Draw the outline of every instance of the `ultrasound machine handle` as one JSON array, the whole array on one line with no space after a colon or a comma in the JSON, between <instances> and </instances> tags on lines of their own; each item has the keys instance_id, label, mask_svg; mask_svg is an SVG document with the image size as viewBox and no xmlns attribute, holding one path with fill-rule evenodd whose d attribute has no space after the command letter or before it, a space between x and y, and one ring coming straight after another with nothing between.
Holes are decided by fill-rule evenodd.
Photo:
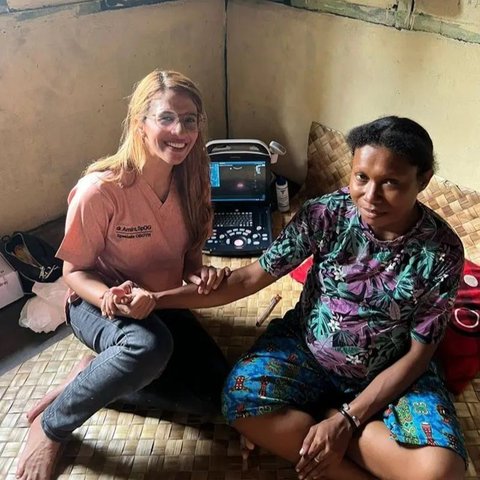
<instances>
[{"instance_id":1,"label":"ultrasound machine handle","mask_svg":"<svg viewBox=\"0 0 480 480\"><path fill-rule=\"evenodd\" d=\"M221 140L214 140L210 141L206 144L207 154L223 153L228 152L257 154L268 155L270 156L270 163L276 163L279 155L283 155L286 153L286 149L279 143L275 141L271 141L268 147L263 141L253 139L225 139ZM238 148L241 146L245 146L242 148Z\"/></svg>"},{"instance_id":2,"label":"ultrasound machine handle","mask_svg":"<svg viewBox=\"0 0 480 480\"><path fill-rule=\"evenodd\" d=\"M210 141L206 144L207 152L208 154L215 153L221 153L231 151L237 152L252 153L270 154L269 148L263 141L252 139L222 139L220 140L214 140ZM239 148L237 147L244 144L245 148Z\"/></svg>"}]
</instances>

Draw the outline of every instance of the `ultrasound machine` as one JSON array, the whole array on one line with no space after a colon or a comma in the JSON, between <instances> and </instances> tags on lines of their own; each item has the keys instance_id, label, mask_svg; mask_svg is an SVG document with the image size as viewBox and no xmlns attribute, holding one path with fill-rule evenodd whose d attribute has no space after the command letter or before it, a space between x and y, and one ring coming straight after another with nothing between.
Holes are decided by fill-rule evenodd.
<instances>
[{"instance_id":1,"label":"ultrasound machine","mask_svg":"<svg viewBox=\"0 0 480 480\"><path fill-rule=\"evenodd\" d=\"M210 158L210 177L212 202L214 210L213 230L203 249L204 253L222 256L251 256L260 255L272 242L272 231L270 189L271 178L270 165L277 155L286 153L280 144L273 142L268 146L259 140L239 139L237 140L215 140L206 144L207 152Z\"/></svg>"}]
</instances>

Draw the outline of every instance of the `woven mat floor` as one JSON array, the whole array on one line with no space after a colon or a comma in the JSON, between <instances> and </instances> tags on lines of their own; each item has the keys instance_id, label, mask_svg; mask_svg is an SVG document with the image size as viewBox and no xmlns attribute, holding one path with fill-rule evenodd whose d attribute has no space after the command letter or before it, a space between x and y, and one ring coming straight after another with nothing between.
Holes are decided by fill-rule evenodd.
<instances>
[{"instance_id":1,"label":"woven mat floor","mask_svg":"<svg viewBox=\"0 0 480 480\"><path fill-rule=\"evenodd\" d=\"M102 409L75 432L73 438L67 445L56 471L57 478L75 480L139 479L188 480L292 480L297 477L290 465L265 451L258 451L251 455L248 471L242 468L238 435L219 418L207 420L198 416L158 411L138 412L119 412L109 409ZM57 386L88 350L73 337L69 336L0 377L0 479L13 480L18 456L27 437L28 427L25 412L48 391ZM211 333L232 363L242 352L246 350L265 327L255 328L256 317L269 303L274 294L281 293L282 299L269 318L282 315L296 303L301 289L300 285L287 276L268 288L250 297L226 306L198 311L200 320ZM458 399L456 405L466 437L471 460L466 479L480 479L480 378L474 381ZM248 263L251 259L223 259L213 258L212 263L218 266L229 265L232 269Z\"/></svg>"}]
</instances>

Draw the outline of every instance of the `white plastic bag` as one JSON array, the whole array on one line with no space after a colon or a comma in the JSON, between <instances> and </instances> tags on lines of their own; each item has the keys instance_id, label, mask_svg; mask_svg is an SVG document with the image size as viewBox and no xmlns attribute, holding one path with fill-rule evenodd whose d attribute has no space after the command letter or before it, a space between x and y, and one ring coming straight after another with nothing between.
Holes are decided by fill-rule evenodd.
<instances>
[{"instance_id":1,"label":"white plastic bag","mask_svg":"<svg viewBox=\"0 0 480 480\"><path fill-rule=\"evenodd\" d=\"M62 277L52 283L34 283L32 291L36 296L28 300L24 306L20 314L19 324L23 327L28 328L36 332L49 332L53 331L61 324L65 322L65 301L68 288Z\"/></svg>"}]
</instances>

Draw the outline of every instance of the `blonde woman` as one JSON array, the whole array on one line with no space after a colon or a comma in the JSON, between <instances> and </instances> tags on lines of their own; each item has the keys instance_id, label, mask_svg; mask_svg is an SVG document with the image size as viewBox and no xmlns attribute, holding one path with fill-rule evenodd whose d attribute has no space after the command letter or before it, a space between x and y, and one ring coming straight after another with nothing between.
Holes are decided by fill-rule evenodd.
<instances>
[{"instance_id":1,"label":"blonde woman","mask_svg":"<svg viewBox=\"0 0 480 480\"><path fill-rule=\"evenodd\" d=\"M201 128L204 112L200 93L194 83L179 73L155 70L138 83L131 97L120 146L116 154L93 163L70 193L64 240L57 254L64 262L64 278L71 290L67 306L68 320L76 337L98 354L81 362L62 386L48 395L27 414L32 428L17 470L17 478L44 480L50 478L60 445L67 440L72 432L101 408L118 400L129 403L203 411L219 405L221 387L228 370L226 361L218 347L187 310L152 310L152 291L161 291L181 286L183 282L197 284L197 294L207 294L218 287L229 271L202 266L201 248L210 231L211 219L209 168ZM120 315L116 303L121 303L122 293L131 293L133 287L137 295L129 296L129 315Z\"/></svg>"}]
</instances>

